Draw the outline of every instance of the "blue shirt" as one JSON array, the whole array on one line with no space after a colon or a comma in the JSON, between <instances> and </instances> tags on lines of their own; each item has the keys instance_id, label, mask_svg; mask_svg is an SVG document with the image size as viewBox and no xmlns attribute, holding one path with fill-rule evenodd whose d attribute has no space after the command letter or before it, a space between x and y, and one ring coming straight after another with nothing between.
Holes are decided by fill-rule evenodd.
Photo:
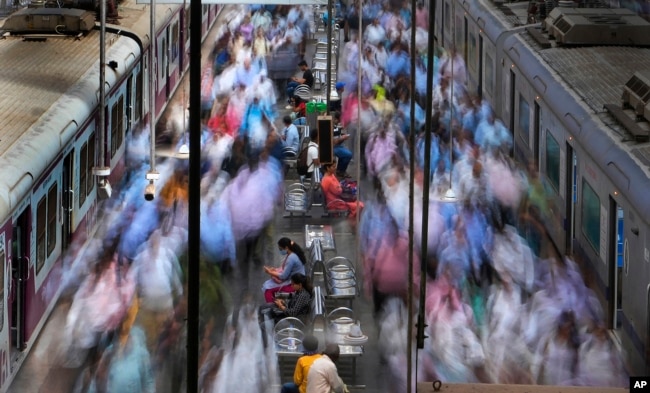
<instances>
[{"instance_id":1,"label":"blue shirt","mask_svg":"<svg viewBox=\"0 0 650 393\"><path fill-rule=\"evenodd\" d=\"M305 269L299 257L295 253L291 253L287 258L284 268L282 272L278 277L279 280L284 281L288 280L293 274L298 273L305 274Z\"/></svg>"},{"instance_id":2,"label":"blue shirt","mask_svg":"<svg viewBox=\"0 0 650 393\"><path fill-rule=\"evenodd\" d=\"M284 133L285 138L284 143L284 147L290 147L294 152L298 153L299 147L299 142L300 136L297 127L293 124L292 124L285 128Z\"/></svg>"}]
</instances>

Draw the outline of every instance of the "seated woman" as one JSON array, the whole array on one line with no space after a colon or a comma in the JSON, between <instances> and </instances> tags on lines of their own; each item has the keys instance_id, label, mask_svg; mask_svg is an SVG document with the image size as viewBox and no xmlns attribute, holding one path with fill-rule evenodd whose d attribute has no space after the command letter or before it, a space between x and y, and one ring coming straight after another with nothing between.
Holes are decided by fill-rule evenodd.
<instances>
[{"instance_id":1,"label":"seated woman","mask_svg":"<svg viewBox=\"0 0 650 393\"><path fill-rule=\"evenodd\" d=\"M282 265L278 268L264 266L264 271L272 277L265 281L262 288L264 292L265 302L272 303L277 292L293 292L293 285L291 285L290 278L295 273L305 274L304 264L306 263L306 257L300 246L287 237L283 237L278 242L278 246L281 254L285 256L283 260Z\"/></svg>"},{"instance_id":2,"label":"seated woman","mask_svg":"<svg viewBox=\"0 0 650 393\"><path fill-rule=\"evenodd\" d=\"M363 203L359 201L351 202L345 201L341 199L342 193L343 191L340 182L336 176L336 162L325 164L325 174L321 180L321 186L326 204L328 209L341 210L349 210L349 218L355 218L358 212L364 207Z\"/></svg>"},{"instance_id":3,"label":"seated woman","mask_svg":"<svg viewBox=\"0 0 650 393\"><path fill-rule=\"evenodd\" d=\"M288 317L298 317L309 314L313 290L313 287L309 278L303 274L299 273L295 273L291 277L292 294L286 299L277 299L264 305L260 306L260 316L263 321L263 314L269 314L269 318L273 318L276 323L282 319Z\"/></svg>"},{"instance_id":4,"label":"seated woman","mask_svg":"<svg viewBox=\"0 0 650 393\"><path fill-rule=\"evenodd\" d=\"M306 101L298 95L295 95L292 100L293 105L291 109L292 113L290 115L293 121L293 125L302 125L306 124Z\"/></svg>"}]
</instances>

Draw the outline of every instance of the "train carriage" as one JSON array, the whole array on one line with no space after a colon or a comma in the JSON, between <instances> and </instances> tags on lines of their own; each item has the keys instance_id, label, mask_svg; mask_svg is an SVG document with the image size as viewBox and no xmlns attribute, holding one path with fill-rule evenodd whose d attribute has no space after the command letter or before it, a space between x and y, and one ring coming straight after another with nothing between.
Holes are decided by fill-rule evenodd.
<instances>
[{"instance_id":1,"label":"train carriage","mask_svg":"<svg viewBox=\"0 0 650 393\"><path fill-rule=\"evenodd\" d=\"M650 191L650 155L643 139L650 135L648 121L637 113L629 116L639 129L629 130L625 125L631 123L620 116L625 108L621 104L624 88L636 70L650 68L650 49L628 40L624 45L602 42L567 44L566 37L555 43L539 25L527 26L526 14L516 15L516 6L488 1L463 1L443 0L435 2L436 16L433 28L436 38L447 48L456 47L467 63L469 90L491 102L496 114L513 133L514 147L511 153L521 163L535 165L547 191L549 210L546 227L557 250L584 260L604 309L606 321L628 355L629 371L632 375L644 375L650 370L648 354L650 346L650 206L647 196ZM574 11L602 14L600 19L625 18L627 10ZM635 20L634 24L647 34L650 24ZM617 117L603 108L607 105L621 109ZM589 35L600 38L599 29Z\"/></svg>"},{"instance_id":2,"label":"train carriage","mask_svg":"<svg viewBox=\"0 0 650 393\"><path fill-rule=\"evenodd\" d=\"M109 182L117 186L124 172L125 142L130 134L139 130L148 122L148 57L152 54L149 37L149 7L136 7L134 1L125 1L120 4L120 26L107 24L105 76L106 80L105 135L100 136L99 49L99 32L95 21L94 29L70 36L56 32L9 29L7 21L2 28L6 38L0 40L0 67L4 70L0 83L0 256L3 284L0 291L0 391L6 391L58 299L65 267L62 259L73 241L81 241L93 235L96 212L103 196L92 169L105 163L110 169ZM156 9L156 117L161 114L189 65L188 27L189 5L158 5ZM218 6L205 6L202 27L205 36L216 19ZM66 15L68 11L55 11ZM45 15L46 9L38 12Z\"/></svg>"}]
</instances>

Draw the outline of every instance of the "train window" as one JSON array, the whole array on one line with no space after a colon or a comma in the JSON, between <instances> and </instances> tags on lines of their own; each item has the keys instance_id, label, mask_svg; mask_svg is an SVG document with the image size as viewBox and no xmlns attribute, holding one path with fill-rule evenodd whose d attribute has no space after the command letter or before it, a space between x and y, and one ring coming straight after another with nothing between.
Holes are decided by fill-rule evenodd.
<instances>
[{"instance_id":1,"label":"train window","mask_svg":"<svg viewBox=\"0 0 650 393\"><path fill-rule=\"evenodd\" d=\"M455 18L453 27L454 31L454 36L453 34L454 40L453 45L458 52L460 53L464 53L464 48L460 48L456 47L464 42L463 39L463 26L461 17L460 17L456 15L453 17Z\"/></svg>"},{"instance_id":2,"label":"train window","mask_svg":"<svg viewBox=\"0 0 650 393\"><path fill-rule=\"evenodd\" d=\"M560 148L558 143L549 131L546 129L546 156L545 171L547 179L556 192L559 193L560 173Z\"/></svg>"},{"instance_id":3,"label":"train window","mask_svg":"<svg viewBox=\"0 0 650 393\"><path fill-rule=\"evenodd\" d=\"M493 93L494 77L494 66L492 57L486 51L485 58L485 88L488 93L491 94Z\"/></svg>"},{"instance_id":4,"label":"train window","mask_svg":"<svg viewBox=\"0 0 650 393\"><path fill-rule=\"evenodd\" d=\"M90 175L89 171L88 148L88 141L82 145L80 150L79 165L79 194L78 205L80 209L82 207L86 199L86 183Z\"/></svg>"},{"instance_id":5,"label":"train window","mask_svg":"<svg viewBox=\"0 0 650 393\"><path fill-rule=\"evenodd\" d=\"M92 167L94 162L95 150L95 135L93 132L87 142L83 144L80 150L79 168L80 172L79 177L79 201L78 203L80 209L85 202L87 197L92 191L94 187L94 179L92 173Z\"/></svg>"},{"instance_id":6,"label":"train window","mask_svg":"<svg viewBox=\"0 0 650 393\"><path fill-rule=\"evenodd\" d=\"M96 143L95 140L95 133L92 133L89 138L88 141L88 174L85 191L87 197L93 190L95 185L95 179L92 173L92 166L95 160Z\"/></svg>"},{"instance_id":7,"label":"train window","mask_svg":"<svg viewBox=\"0 0 650 393\"><path fill-rule=\"evenodd\" d=\"M581 211L582 231L585 236L596 252L600 252L600 201L597 194L585 179L582 180L582 206Z\"/></svg>"},{"instance_id":8,"label":"train window","mask_svg":"<svg viewBox=\"0 0 650 393\"><path fill-rule=\"evenodd\" d=\"M49 188L48 192L47 225L47 256L49 257L52 253L54 249L56 244L57 212L57 195L58 197L57 188L57 184L55 183Z\"/></svg>"},{"instance_id":9,"label":"train window","mask_svg":"<svg viewBox=\"0 0 650 393\"><path fill-rule=\"evenodd\" d=\"M451 14L451 10L449 4L446 2L443 3L444 21L444 26L445 30L449 31L452 23Z\"/></svg>"},{"instance_id":10,"label":"train window","mask_svg":"<svg viewBox=\"0 0 650 393\"><path fill-rule=\"evenodd\" d=\"M171 40L172 38L171 55L171 61L174 62L177 60L179 52L179 23L178 21L173 25L172 30L172 35Z\"/></svg>"},{"instance_id":11,"label":"train window","mask_svg":"<svg viewBox=\"0 0 650 393\"><path fill-rule=\"evenodd\" d=\"M122 145L124 133L124 97L120 96L117 102L113 106L111 110L111 157L114 157L116 153Z\"/></svg>"},{"instance_id":12,"label":"train window","mask_svg":"<svg viewBox=\"0 0 650 393\"><path fill-rule=\"evenodd\" d=\"M519 129L519 134L526 147L529 147L530 120L530 110L529 105L521 93L519 96L519 117L518 121Z\"/></svg>"},{"instance_id":13,"label":"train window","mask_svg":"<svg viewBox=\"0 0 650 393\"><path fill-rule=\"evenodd\" d=\"M36 264L36 268L37 274L44 265L45 262L55 248L56 243L57 203L57 185L55 182L49 189L47 194L41 198L37 205L36 220L36 232L37 246L36 255L37 259Z\"/></svg>"},{"instance_id":14,"label":"train window","mask_svg":"<svg viewBox=\"0 0 650 393\"><path fill-rule=\"evenodd\" d=\"M37 203L37 221L36 225L37 255L36 267L37 273L41 269L45 262L46 256L46 228L47 212L46 195Z\"/></svg>"},{"instance_id":15,"label":"train window","mask_svg":"<svg viewBox=\"0 0 650 393\"><path fill-rule=\"evenodd\" d=\"M476 49L477 47L476 42L476 38L474 34L469 34L468 49L468 56L467 58L468 62L468 66L474 69L476 69L477 62L476 59Z\"/></svg>"},{"instance_id":16,"label":"train window","mask_svg":"<svg viewBox=\"0 0 650 393\"><path fill-rule=\"evenodd\" d=\"M140 70L137 75L136 79L135 94L135 106L136 112L134 115L136 121L140 121L143 108L143 72Z\"/></svg>"}]
</instances>

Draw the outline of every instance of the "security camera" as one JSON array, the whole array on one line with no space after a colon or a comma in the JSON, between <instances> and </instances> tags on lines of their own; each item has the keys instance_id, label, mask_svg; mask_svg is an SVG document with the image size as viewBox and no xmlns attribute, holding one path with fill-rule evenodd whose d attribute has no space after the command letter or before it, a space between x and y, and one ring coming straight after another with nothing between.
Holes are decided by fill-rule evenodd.
<instances>
[{"instance_id":1,"label":"security camera","mask_svg":"<svg viewBox=\"0 0 650 393\"><path fill-rule=\"evenodd\" d=\"M146 201L151 201L154 199L155 195L155 187L153 181L152 181L145 187L144 196L144 197Z\"/></svg>"}]
</instances>

